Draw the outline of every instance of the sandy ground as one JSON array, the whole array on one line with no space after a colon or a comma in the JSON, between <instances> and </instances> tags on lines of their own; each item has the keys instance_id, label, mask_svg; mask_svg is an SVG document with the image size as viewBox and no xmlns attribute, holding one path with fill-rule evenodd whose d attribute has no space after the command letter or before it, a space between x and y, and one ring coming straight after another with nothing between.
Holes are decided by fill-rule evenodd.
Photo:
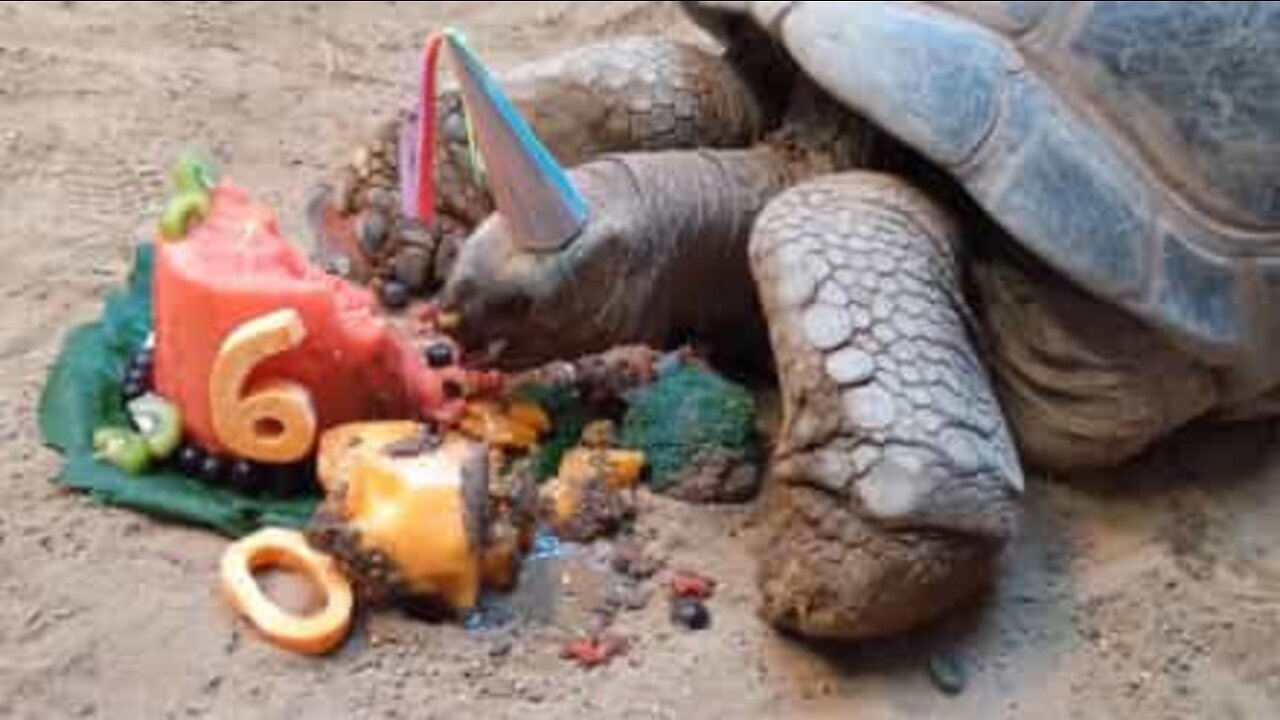
<instances>
[{"instance_id":1,"label":"sandy ground","mask_svg":"<svg viewBox=\"0 0 1280 720\"><path fill-rule=\"evenodd\" d=\"M692 33L673 9L653 3L0 2L0 259L0 435L9 454L0 483L0 717L488 717L617 717L1280 718L1280 461L1272 426L1201 432L1082 491L1039 479L1030 488L1026 529L1007 557L1003 583L984 603L920 637L852 649L811 648L777 636L753 615L750 509L712 511L660 503L644 521L672 560L720 579L712 630L694 635L672 629L661 601L623 618L619 627L636 641L627 659L588 673L557 658L564 625L530 626L501 637L381 615L364 622L343 652L325 661L292 657L262 642L231 615L214 593L213 573L223 540L89 504L48 484L57 459L39 446L33 413L45 372L68 325L93 317L105 292L122 279L133 240L153 226L167 164L185 147L208 148L241 181L285 208L286 231L300 232L300 208L307 186L341 159L384 113L410 95L417 44L429 28L446 21L464 27L484 56L500 67L551 49L632 32ZM938 653L958 658L968 670L969 685L960 697L945 697L928 680L928 659Z\"/></svg>"}]
</instances>

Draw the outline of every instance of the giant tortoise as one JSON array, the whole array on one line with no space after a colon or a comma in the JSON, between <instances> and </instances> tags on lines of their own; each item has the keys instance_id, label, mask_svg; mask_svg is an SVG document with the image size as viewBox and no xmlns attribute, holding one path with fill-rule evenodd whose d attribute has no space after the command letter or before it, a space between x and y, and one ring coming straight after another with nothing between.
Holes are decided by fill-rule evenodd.
<instances>
[{"instance_id":1,"label":"giant tortoise","mask_svg":"<svg viewBox=\"0 0 1280 720\"><path fill-rule=\"evenodd\" d=\"M683 5L723 46L723 53L654 37L588 47L509 72L504 84L587 204L586 224L563 237L532 237L490 199L486 182L464 168L465 129L456 92L446 94L438 115L449 150L439 159L439 221L427 229L399 216L386 169L394 164L395 128L359 159L320 228L323 242L374 281L430 290L438 277L442 305L461 314L461 339L471 349L503 344L500 362L515 368L635 341L664 346L696 339L731 360L771 355L784 409L764 500L770 531L759 562L764 615L779 626L813 637L855 639L902 631L933 619L989 583L999 551L1016 532L1025 467L1063 474L1117 465L1189 422L1256 418L1274 411L1280 368L1280 2L690 2Z\"/></svg>"}]
</instances>

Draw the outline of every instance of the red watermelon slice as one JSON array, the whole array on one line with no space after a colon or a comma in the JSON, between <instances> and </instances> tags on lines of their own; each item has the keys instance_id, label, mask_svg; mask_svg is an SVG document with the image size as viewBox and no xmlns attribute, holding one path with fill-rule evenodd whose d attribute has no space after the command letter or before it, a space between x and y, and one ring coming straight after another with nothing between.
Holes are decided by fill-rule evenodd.
<instances>
[{"instance_id":1,"label":"red watermelon slice","mask_svg":"<svg viewBox=\"0 0 1280 720\"><path fill-rule=\"evenodd\" d=\"M244 394L273 381L298 382L309 393L318 432L339 424L372 419L455 418L462 408L463 399L445 396L446 382L465 387L465 372L457 366L436 370L427 367L413 343L380 317L371 292L329 275L312 265L300 249L281 237L275 216L241 189L225 181L210 191L210 205L206 216L175 242L159 241L154 279L155 381L158 392L182 408L187 436L211 450L227 452L228 446L215 430L210 397L210 373L225 338L244 323L287 307L297 311L306 333L300 344L262 362L253 369Z\"/></svg>"}]
</instances>

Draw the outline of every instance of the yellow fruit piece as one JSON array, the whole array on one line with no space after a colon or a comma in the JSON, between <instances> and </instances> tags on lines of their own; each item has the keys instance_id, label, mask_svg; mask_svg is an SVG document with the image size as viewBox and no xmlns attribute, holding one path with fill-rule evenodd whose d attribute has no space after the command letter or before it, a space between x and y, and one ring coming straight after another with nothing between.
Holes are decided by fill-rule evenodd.
<instances>
[{"instance_id":1,"label":"yellow fruit piece","mask_svg":"<svg viewBox=\"0 0 1280 720\"><path fill-rule=\"evenodd\" d=\"M604 491L613 493L632 488L638 483L646 462L644 454L638 451L577 447L566 452L562 458L557 477L545 484L540 493L546 507L553 515L548 519L553 527L560 529L567 527L585 510L584 506L590 485L603 480Z\"/></svg>"},{"instance_id":2,"label":"yellow fruit piece","mask_svg":"<svg viewBox=\"0 0 1280 720\"><path fill-rule=\"evenodd\" d=\"M424 441L426 428L420 424L393 423L364 423L336 428L322 437L319 470L325 488L345 488L344 509L347 524L357 532L364 550L379 550L391 560L410 594L440 598L456 610L473 608L477 600L481 582L483 519L488 501L486 456L483 447L455 434L436 442Z\"/></svg>"},{"instance_id":3,"label":"yellow fruit piece","mask_svg":"<svg viewBox=\"0 0 1280 720\"><path fill-rule=\"evenodd\" d=\"M339 481L343 483L350 477L353 460L374 453L381 453L386 446L420 437L424 429L421 423L414 421L380 421L372 422L354 423L338 426L326 431L321 437L317 454L317 476L324 491L330 493L345 489L345 485L340 487L333 484Z\"/></svg>"},{"instance_id":4,"label":"yellow fruit piece","mask_svg":"<svg viewBox=\"0 0 1280 720\"><path fill-rule=\"evenodd\" d=\"M220 563L221 586L227 601L270 641L292 651L305 654L324 654L336 648L347 636L353 615L354 601L352 587L331 558L312 549L301 534L295 531L268 528L235 542L226 549ZM254 578L253 572L278 567L299 573L320 589L325 600L323 608L318 613L302 616L286 611L268 598Z\"/></svg>"},{"instance_id":5,"label":"yellow fruit piece","mask_svg":"<svg viewBox=\"0 0 1280 720\"><path fill-rule=\"evenodd\" d=\"M300 460L310 452L316 438L317 420L310 393L298 383L281 379L269 380L246 395L246 385L253 370L264 361L299 345L307 335L300 314L290 307L258 317L242 324L226 337L213 364L209 384L212 423L218 439L233 453L243 458L270 463L287 463Z\"/></svg>"},{"instance_id":6,"label":"yellow fruit piece","mask_svg":"<svg viewBox=\"0 0 1280 720\"><path fill-rule=\"evenodd\" d=\"M559 470L559 478L574 483L581 483L596 477L602 477L609 488L617 490L629 488L635 486L641 477L646 461L644 452L636 451L579 447L567 451L562 458Z\"/></svg>"},{"instance_id":7,"label":"yellow fruit piece","mask_svg":"<svg viewBox=\"0 0 1280 720\"><path fill-rule=\"evenodd\" d=\"M532 429L540 436L545 435L551 431L553 424L551 419L547 412L538 404L527 400L517 400L510 403L506 412L507 417L516 423Z\"/></svg>"},{"instance_id":8,"label":"yellow fruit piece","mask_svg":"<svg viewBox=\"0 0 1280 720\"><path fill-rule=\"evenodd\" d=\"M551 425L550 419L541 408L531 403L522 402L503 408L492 402L474 402L468 404L460 424L460 429L470 437L493 446L520 451L527 451L536 446L541 436L549 430Z\"/></svg>"}]
</instances>

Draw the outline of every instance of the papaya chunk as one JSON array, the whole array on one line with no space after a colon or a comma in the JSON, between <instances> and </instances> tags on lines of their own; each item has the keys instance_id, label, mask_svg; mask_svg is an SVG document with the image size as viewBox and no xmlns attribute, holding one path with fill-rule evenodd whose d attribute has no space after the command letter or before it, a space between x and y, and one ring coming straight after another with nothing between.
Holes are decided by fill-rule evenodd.
<instances>
[{"instance_id":1,"label":"papaya chunk","mask_svg":"<svg viewBox=\"0 0 1280 720\"><path fill-rule=\"evenodd\" d=\"M354 594L349 582L339 571L332 558L313 549L299 532L268 527L231 544L223 554L220 565L221 584L225 599L265 637L279 646L298 653L317 655L330 652L343 642L349 632L354 608ZM285 610L268 598L253 576L253 572L274 567L281 567L299 573L320 589L325 600L323 608L315 614L300 616Z\"/></svg>"},{"instance_id":2,"label":"papaya chunk","mask_svg":"<svg viewBox=\"0 0 1280 720\"><path fill-rule=\"evenodd\" d=\"M488 514L487 455L483 447L459 435L435 437L426 425L391 421L345 425L326 432L320 442L319 474L328 494L313 537L346 537L339 545L355 545L354 555L335 546L345 564L357 574L357 580L374 589L373 594L442 601L451 610L466 610L476 605L482 581Z\"/></svg>"}]
</instances>

